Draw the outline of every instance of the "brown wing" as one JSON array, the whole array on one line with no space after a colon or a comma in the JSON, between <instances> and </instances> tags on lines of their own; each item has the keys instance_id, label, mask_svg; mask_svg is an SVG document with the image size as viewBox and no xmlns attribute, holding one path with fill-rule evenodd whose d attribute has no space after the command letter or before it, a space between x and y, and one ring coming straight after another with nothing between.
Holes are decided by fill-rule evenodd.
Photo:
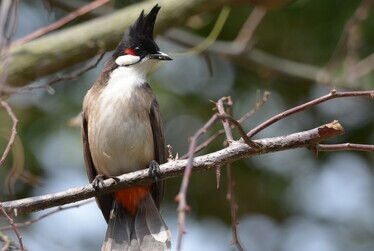
<instances>
[{"instance_id":1,"label":"brown wing","mask_svg":"<svg viewBox=\"0 0 374 251\"><path fill-rule=\"evenodd\" d=\"M97 173L93 163L91 154L90 149L88 137L88 127L87 118L83 112L82 121L82 136L83 150L86 168L88 178L91 183L94 180L97 175ZM107 194L109 195L96 196L96 201L99 207L100 208L105 219L108 223L111 208L113 203L113 198L111 194Z\"/></svg>"},{"instance_id":2,"label":"brown wing","mask_svg":"<svg viewBox=\"0 0 374 251\"><path fill-rule=\"evenodd\" d=\"M155 99L152 103L150 111L150 122L153 134L154 150L155 161L160 164L166 163L166 150L165 141L162 122L160 114L158 102ZM156 205L159 208L163 198L164 188L164 181L159 181L153 185L152 190L152 195Z\"/></svg>"}]
</instances>

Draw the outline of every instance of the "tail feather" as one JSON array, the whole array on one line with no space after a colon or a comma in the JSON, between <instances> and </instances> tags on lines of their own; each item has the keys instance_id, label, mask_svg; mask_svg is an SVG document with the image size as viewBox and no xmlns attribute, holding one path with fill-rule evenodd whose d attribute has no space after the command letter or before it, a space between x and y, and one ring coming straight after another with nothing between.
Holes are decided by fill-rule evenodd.
<instances>
[{"instance_id":1,"label":"tail feather","mask_svg":"<svg viewBox=\"0 0 374 251\"><path fill-rule=\"evenodd\" d=\"M108 227L105 240L102 247L101 251L161 251L170 250L171 242L171 235L156 206L151 196L149 195L141 202L135 216L131 215L118 204L114 201L113 206L108 223Z\"/></svg>"},{"instance_id":2,"label":"tail feather","mask_svg":"<svg viewBox=\"0 0 374 251\"><path fill-rule=\"evenodd\" d=\"M126 213L114 200L112 209L110 214L106 236L101 251L129 251L130 244L131 240L130 235L131 237L131 231L133 219L132 219L131 215L126 214ZM140 249L131 249L131 251L140 250Z\"/></svg>"},{"instance_id":3,"label":"tail feather","mask_svg":"<svg viewBox=\"0 0 374 251\"><path fill-rule=\"evenodd\" d=\"M171 234L161 216L151 196L148 196L142 203L141 207L138 209L134 224L135 230L141 249L145 251L158 250L170 250L171 242Z\"/></svg>"}]
</instances>

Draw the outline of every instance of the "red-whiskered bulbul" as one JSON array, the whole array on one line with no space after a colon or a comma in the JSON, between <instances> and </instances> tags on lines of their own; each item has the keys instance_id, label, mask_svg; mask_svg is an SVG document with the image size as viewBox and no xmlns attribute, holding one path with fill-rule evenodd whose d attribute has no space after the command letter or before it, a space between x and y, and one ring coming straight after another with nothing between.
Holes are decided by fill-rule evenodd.
<instances>
[{"instance_id":1,"label":"red-whiskered bulbul","mask_svg":"<svg viewBox=\"0 0 374 251\"><path fill-rule=\"evenodd\" d=\"M98 174L107 177L116 176L149 167L154 167L166 161L164 136L158 103L147 81L147 74L155 64L161 60L171 60L170 56L160 51L153 38L154 25L160 7L156 4L147 16L142 12L134 24L129 30L105 65L98 79L85 96L83 104L82 137L87 174L91 183ZM163 182L158 181L148 186L140 186L124 189L109 195L96 196L96 200L108 224L108 227L102 250L150 251L169 250L171 245L171 238L170 233L159 212L159 208L163 195Z\"/></svg>"}]
</instances>

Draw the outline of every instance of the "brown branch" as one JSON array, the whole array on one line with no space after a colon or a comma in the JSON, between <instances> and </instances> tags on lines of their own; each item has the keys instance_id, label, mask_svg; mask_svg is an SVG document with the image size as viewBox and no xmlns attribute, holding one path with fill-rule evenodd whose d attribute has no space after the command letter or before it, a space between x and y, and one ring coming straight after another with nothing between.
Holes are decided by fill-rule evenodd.
<instances>
[{"instance_id":1,"label":"brown branch","mask_svg":"<svg viewBox=\"0 0 374 251\"><path fill-rule=\"evenodd\" d=\"M258 140L254 140L255 143L261 145L261 151L257 151L241 141L234 142L228 147L215 152L193 158L193 160L181 160L171 161L164 164L160 165L161 180L179 176L187 170L187 166L190 165L189 175L193 171L199 171L212 170L217 165L221 165L257 155L287 150L297 148L311 148L321 141L335 137L344 133L343 129L338 122L334 122L306 131L283 136ZM27 213L57 206L59 206L93 197L97 195L112 193L120 189L140 185L148 184L154 182L154 178L146 169L118 176L118 181L111 178L103 181L102 186L96 192L91 184L57 193L11 201L1 203L7 213L16 214ZM216 115L212 122L218 119ZM193 152L193 144L191 147L191 152Z\"/></svg>"},{"instance_id":2,"label":"brown branch","mask_svg":"<svg viewBox=\"0 0 374 251\"><path fill-rule=\"evenodd\" d=\"M318 144L316 147L317 151L361 151L374 152L374 145L359 144L349 143L345 143L343 144Z\"/></svg>"},{"instance_id":3,"label":"brown branch","mask_svg":"<svg viewBox=\"0 0 374 251\"><path fill-rule=\"evenodd\" d=\"M298 106L290 109L275 116L274 116L256 127L249 131L247 134L248 137L251 138L256 134L276 122L295 113L305 110L312 107L316 105L327 101L331 99L347 97L365 97L374 98L374 90L372 91L368 91L346 92L337 92L333 90L328 94Z\"/></svg>"},{"instance_id":4,"label":"brown branch","mask_svg":"<svg viewBox=\"0 0 374 251\"><path fill-rule=\"evenodd\" d=\"M12 131L7 145L2 156L0 160L0 167L3 165L10 151L16 137L17 133L17 129L18 119L17 119L8 103L2 100L0 100L0 104L7 112L13 123L12 127Z\"/></svg>"},{"instance_id":5,"label":"brown branch","mask_svg":"<svg viewBox=\"0 0 374 251\"><path fill-rule=\"evenodd\" d=\"M103 5L111 1L109 0L97 0L91 3L90 3L71 13L52 24L42 28L18 40L14 42L13 42L11 46L19 46L25 43L29 42L50 32L56 30L61 27L69 23L79 17L98 8Z\"/></svg>"},{"instance_id":6,"label":"brown branch","mask_svg":"<svg viewBox=\"0 0 374 251\"><path fill-rule=\"evenodd\" d=\"M11 218L3 207L1 203L0 204L0 211L1 213L7 220L12 227L12 228L16 235L17 236L20 247L20 248L22 251L26 250L23 245L22 238L22 237L17 227L14 223L13 219Z\"/></svg>"}]
</instances>

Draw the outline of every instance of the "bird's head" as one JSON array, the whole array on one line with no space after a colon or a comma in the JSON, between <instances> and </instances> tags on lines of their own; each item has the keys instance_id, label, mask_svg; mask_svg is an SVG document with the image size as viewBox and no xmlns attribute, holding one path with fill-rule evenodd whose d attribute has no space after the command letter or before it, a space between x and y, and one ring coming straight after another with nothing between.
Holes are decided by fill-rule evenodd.
<instances>
[{"instance_id":1,"label":"bird's head","mask_svg":"<svg viewBox=\"0 0 374 251\"><path fill-rule=\"evenodd\" d=\"M115 62L118 66L131 67L137 67L146 64L153 64L161 60L173 60L170 56L160 51L158 46L153 38L153 32L156 19L160 7L156 4L149 13L148 15L144 15L144 11L142 11L140 15L133 25L130 28L128 33L124 37L119 45L113 55Z\"/></svg>"}]
</instances>

